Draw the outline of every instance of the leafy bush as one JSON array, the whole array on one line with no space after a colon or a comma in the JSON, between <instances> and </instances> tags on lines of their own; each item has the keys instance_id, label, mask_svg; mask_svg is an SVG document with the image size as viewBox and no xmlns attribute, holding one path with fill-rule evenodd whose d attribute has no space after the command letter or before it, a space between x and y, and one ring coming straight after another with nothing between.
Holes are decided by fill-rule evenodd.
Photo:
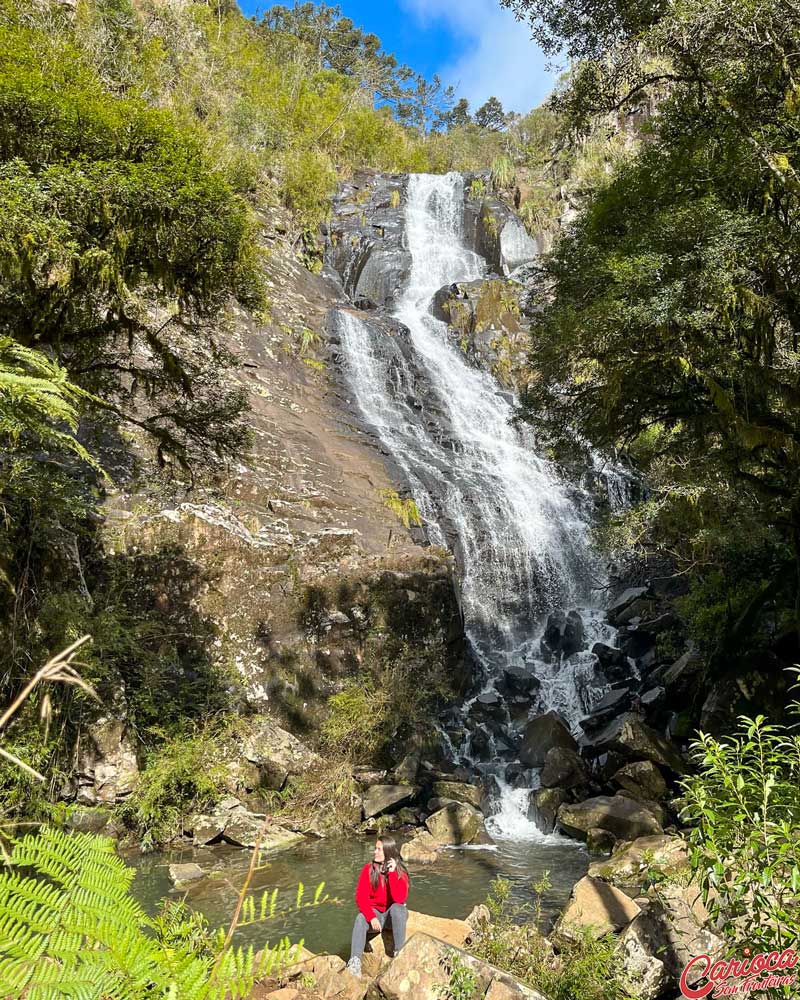
<instances>
[{"instance_id":1,"label":"leafy bush","mask_svg":"<svg viewBox=\"0 0 800 1000\"><path fill-rule=\"evenodd\" d=\"M691 749L699 771L682 782L687 802L682 818L697 824L691 835L693 866L704 889L709 908L723 932L737 944L747 944L754 951L768 952L793 946L800 935L800 735L797 724L789 726L768 723L762 715L753 719L741 717L737 733L720 739L700 732ZM795 701L793 711L797 715L800 707Z\"/></svg>"},{"instance_id":2,"label":"leafy bush","mask_svg":"<svg viewBox=\"0 0 800 1000\"><path fill-rule=\"evenodd\" d=\"M181 833L181 821L193 812L199 812L213 804L220 796L226 777L224 765L220 761L222 734L220 729L210 725L194 734L168 738L149 756L132 795L119 808L122 818L139 830L144 848L157 843L162 843Z\"/></svg>"}]
</instances>

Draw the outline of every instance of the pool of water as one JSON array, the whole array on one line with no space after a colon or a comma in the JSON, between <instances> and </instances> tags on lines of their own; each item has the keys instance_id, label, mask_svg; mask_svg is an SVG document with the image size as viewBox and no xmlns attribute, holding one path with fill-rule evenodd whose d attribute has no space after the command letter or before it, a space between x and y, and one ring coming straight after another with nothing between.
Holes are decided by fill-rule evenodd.
<instances>
[{"instance_id":1,"label":"pool of water","mask_svg":"<svg viewBox=\"0 0 800 1000\"><path fill-rule=\"evenodd\" d=\"M278 889L278 915L267 922L244 927L237 932L239 942L260 945L288 935L293 942L301 938L314 953L334 953L347 957L351 929L356 913L354 898L355 883L361 866L373 857L374 837L310 841L266 859L266 868L257 872L250 886L258 904L265 889ZM575 882L585 874L589 860L584 846L565 838L548 837L544 843L501 839L494 848L447 849L433 866L410 865L411 886L408 902L409 908L437 916L465 918L475 905L484 901L493 879L502 876L512 882L512 901L522 904L534 902L533 884L548 870L551 887L543 896L542 913L550 921L565 904ZM224 845L127 857L136 870L132 891L150 914L157 912L163 899L185 899L188 905L204 913L212 927L228 925L249 864L251 852ZM209 874L207 878L179 891L173 888L168 871L169 863L195 861ZM311 899L320 881L334 901L312 908L295 909L298 883L304 883L304 900Z\"/></svg>"}]
</instances>

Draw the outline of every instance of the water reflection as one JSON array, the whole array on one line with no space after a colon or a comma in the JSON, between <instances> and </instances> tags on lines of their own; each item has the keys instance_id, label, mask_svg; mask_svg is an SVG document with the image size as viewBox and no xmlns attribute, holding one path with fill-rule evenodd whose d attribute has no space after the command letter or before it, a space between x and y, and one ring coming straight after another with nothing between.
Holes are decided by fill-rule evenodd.
<instances>
[{"instance_id":1,"label":"water reflection","mask_svg":"<svg viewBox=\"0 0 800 1000\"><path fill-rule=\"evenodd\" d=\"M267 923L242 928L238 933L239 942L262 945L266 939L276 941L286 933L294 941L302 937L311 951L346 955L355 912L354 891L360 867L371 859L374 837L313 841L271 857L267 869L257 873L251 886L258 897L266 889L278 888L280 916ZM496 849L449 849L434 866L411 866L410 908L438 916L463 918L486 897L493 879L502 876L512 882L512 899L518 903L532 903L531 885L549 869L551 886L543 898L543 914L550 919L562 908L574 884L587 870L588 857L583 847L565 839L562 845L506 841L499 841ZM188 849L127 858L137 870L132 891L150 913L156 913L163 898L186 898L188 904L204 913L214 927L228 924L248 868L249 852L223 845L196 850ZM182 891L173 890L167 867L173 862L195 861L208 873L208 877ZM304 883L304 900L312 899L318 882L325 881L324 892L339 900L299 911L294 910L298 883Z\"/></svg>"}]
</instances>

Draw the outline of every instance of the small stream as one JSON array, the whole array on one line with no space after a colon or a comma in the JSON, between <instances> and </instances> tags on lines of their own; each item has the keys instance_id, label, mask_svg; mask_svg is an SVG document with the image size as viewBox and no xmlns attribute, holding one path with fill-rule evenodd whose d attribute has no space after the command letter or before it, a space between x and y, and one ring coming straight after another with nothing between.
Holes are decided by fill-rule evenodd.
<instances>
[{"instance_id":1,"label":"small stream","mask_svg":"<svg viewBox=\"0 0 800 1000\"><path fill-rule=\"evenodd\" d=\"M359 870L372 856L374 837L310 841L270 858L267 869L257 872L252 884L258 904L263 890L280 889L278 909L290 911L268 922L243 928L238 933L237 941L261 947L266 940L274 942L287 934L293 943L301 938L314 953L335 953L348 958L350 933L355 915L354 890ZM512 898L515 903L530 903L535 899L530 887L548 869L552 885L543 898L542 913L546 921L552 920L566 902L573 885L586 871L589 858L583 846L562 837L548 837L545 842L500 840L495 848L448 849L433 866L412 865L409 908L437 916L465 918L475 905L484 901L493 879L501 876L512 881ZM157 913L164 898L182 899L207 917L212 928L228 925L249 863L250 851L223 845L199 849L190 849L131 856L126 860L138 870L133 885L133 893L150 915ZM169 863L196 861L210 875L187 890L174 890L168 874ZM327 893L341 902L293 911L299 881L305 885L305 899L312 899L318 882L325 880Z\"/></svg>"}]
</instances>

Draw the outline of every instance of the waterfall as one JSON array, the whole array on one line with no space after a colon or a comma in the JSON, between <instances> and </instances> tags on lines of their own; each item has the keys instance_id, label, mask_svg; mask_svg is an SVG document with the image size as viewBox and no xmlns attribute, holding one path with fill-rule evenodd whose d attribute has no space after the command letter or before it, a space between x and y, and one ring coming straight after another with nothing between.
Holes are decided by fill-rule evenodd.
<instances>
[{"instance_id":1,"label":"waterfall","mask_svg":"<svg viewBox=\"0 0 800 1000\"><path fill-rule=\"evenodd\" d=\"M465 246L463 238L464 189L461 174L409 176L405 214L407 247L411 257L410 275L393 314L408 332L391 336L368 318L344 310L338 313L338 323L348 380L363 416L404 473L422 515L430 540L456 552L462 575L461 587L467 636L483 670L483 690L464 706L462 715L468 716L480 694L492 691L505 666L522 666L540 679L539 710L558 709L574 724L587 711L576 681L591 668L591 653L578 654L568 666L548 665L538 656L538 641L545 614L556 607L586 607L594 565L589 543L590 501L585 493L565 481L539 453L530 428L513 422L513 401L492 376L469 365L458 345L451 342L446 324L430 314L433 295L443 286L484 276L485 260ZM481 760L464 741L461 754L484 771L496 771L502 795L495 830L518 836L541 836L524 813L524 796L508 786L497 768L493 745ZM609 638L599 614L586 611L583 615L589 638Z\"/></svg>"}]
</instances>

